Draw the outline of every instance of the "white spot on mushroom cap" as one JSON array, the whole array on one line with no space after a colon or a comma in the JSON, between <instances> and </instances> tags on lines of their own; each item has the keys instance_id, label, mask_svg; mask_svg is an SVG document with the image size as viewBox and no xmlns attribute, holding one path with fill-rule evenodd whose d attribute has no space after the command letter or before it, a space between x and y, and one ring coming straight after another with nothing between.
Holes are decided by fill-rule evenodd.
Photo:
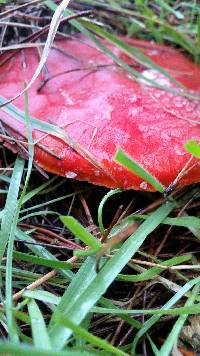
<instances>
[{"instance_id":1,"label":"white spot on mushroom cap","mask_svg":"<svg viewBox=\"0 0 200 356\"><path fill-rule=\"evenodd\" d=\"M180 146L175 146L174 149L175 153L179 156L181 156L185 155L185 150L179 147Z\"/></svg>"},{"instance_id":2,"label":"white spot on mushroom cap","mask_svg":"<svg viewBox=\"0 0 200 356\"><path fill-rule=\"evenodd\" d=\"M187 101L185 100L181 97L175 97L174 102L173 102L175 106L175 107L180 108L182 108L184 105L184 108Z\"/></svg>"},{"instance_id":3,"label":"white spot on mushroom cap","mask_svg":"<svg viewBox=\"0 0 200 356\"><path fill-rule=\"evenodd\" d=\"M70 105L74 105L74 101L73 100L69 95L67 91L63 89L59 89L60 94L65 98L66 102L66 104Z\"/></svg>"},{"instance_id":4,"label":"white spot on mushroom cap","mask_svg":"<svg viewBox=\"0 0 200 356\"><path fill-rule=\"evenodd\" d=\"M67 173L66 171L65 177L67 178L71 178L72 179L78 176L77 175L75 172L69 171Z\"/></svg>"},{"instance_id":5,"label":"white spot on mushroom cap","mask_svg":"<svg viewBox=\"0 0 200 356\"><path fill-rule=\"evenodd\" d=\"M148 53L149 56L155 56L159 54L158 50L154 49L153 50L149 50Z\"/></svg>"},{"instance_id":6,"label":"white spot on mushroom cap","mask_svg":"<svg viewBox=\"0 0 200 356\"><path fill-rule=\"evenodd\" d=\"M130 96L129 101L131 103L135 103L136 102L138 98L136 94L134 94Z\"/></svg>"},{"instance_id":7,"label":"white spot on mushroom cap","mask_svg":"<svg viewBox=\"0 0 200 356\"><path fill-rule=\"evenodd\" d=\"M144 181L140 183L140 187L141 189L146 190L148 186L148 184Z\"/></svg>"},{"instance_id":8,"label":"white spot on mushroom cap","mask_svg":"<svg viewBox=\"0 0 200 356\"><path fill-rule=\"evenodd\" d=\"M143 108L141 107L133 107L129 109L129 114L134 117L139 114L143 112Z\"/></svg>"},{"instance_id":9,"label":"white spot on mushroom cap","mask_svg":"<svg viewBox=\"0 0 200 356\"><path fill-rule=\"evenodd\" d=\"M156 83L160 85L169 87L170 86L170 82L167 77L166 77L161 73L158 71L154 69L147 69L142 72L142 75L146 78L150 80L152 80ZM142 78L138 80L140 81L140 82L145 84L146 85L152 85L151 83Z\"/></svg>"},{"instance_id":10,"label":"white spot on mushroom cap","mask_svg":"<svg viewBox=\"0 0 200 356\"><path fill-rule=\"evenodd\" d=\"M91 100L92 105L91 105L94 111L94 119L97 120L111 120L111 116L114 109L112 105L107 102L107 99L105 95L102 95L101 99L97 94L97 98L94 98L94 96Z\"/></svg>"}]
</instances>

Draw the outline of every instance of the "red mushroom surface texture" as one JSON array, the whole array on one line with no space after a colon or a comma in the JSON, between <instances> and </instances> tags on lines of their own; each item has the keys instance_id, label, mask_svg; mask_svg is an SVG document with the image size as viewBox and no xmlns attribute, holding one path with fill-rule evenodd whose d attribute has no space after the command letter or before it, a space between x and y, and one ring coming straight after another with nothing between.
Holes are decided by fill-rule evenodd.
<instances>
[{"instance_id":1,"label":"red mushroom surface texture","mask_svg":"<svg viewBox=\"0 0 200 356\"><path fill-rule=\"evenodd\" d=\"M172 182L183 168L190 156L184 149L184 145L187 140L193 138L199 142L200 132L200 110L199 101L186 98L157 88L143 79L136 80L112 61L87 40L82 38L56 41L50 52L45 68L29 90L29 112L32 117L61 127L75 143L87 153L92 160L75 148L71 147L61 139L37 130L33 129L33 138L36 143L34 150L34 161L45 170L69 178L73 178L112 188L135 189L150 191L155 190L140 178L114 160L114 156L118 147L122 148L126 153L158 179L166 187ZM138 47L147 56L157 64L166 69L170 75L189 89L196 95L200 95L200 69L179 51L166 46L157 45L152 42L129 40L128 43ZM0 95L8 99L14 96L23 89L25 81L29 82L39 62L39 52L37 48L29 48L14 54L7 62L0 66ZM144 76L170 89L179 90L178 86L158 71L139 65L113 46L104 42L114 54L137 70ZM26 135L26 126L16 120L0 109L1 130L10 134L13 138L23 140ZM181 179L181 186L200 181L200 170L198 165ZM24 111L24 97L22 94L13 104L20 109ZM44 83L44 78L51 78Z\"/></svg>"}]
</instances>

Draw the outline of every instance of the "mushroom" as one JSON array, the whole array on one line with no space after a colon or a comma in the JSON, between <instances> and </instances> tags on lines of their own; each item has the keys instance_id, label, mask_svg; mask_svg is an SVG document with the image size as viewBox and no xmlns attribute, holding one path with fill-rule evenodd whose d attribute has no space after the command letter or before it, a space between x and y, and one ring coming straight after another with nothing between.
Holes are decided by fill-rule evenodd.
<instances>
[{"instance_id":1,"label":"mushroom","mask_svg":"<svg viewBox=\"0 0 200 356\"><path fill-rule=\"evenodd\" d=\"M117 149L121 147L130 157L153 175L166 187L170 185L187 164L190 155L183 146L188 139L193 139L199 142L200 132L200 108L198 100L192 100L173 92L178 90L183 93L176 83L170 80L158 70L145 67L128 58L121 50L108 43L104 42L114 54L139 71L143 75L142 79L135 79L114 63L112 59L101 52L88 40L81 38L56 41L54 46L51 50L44 70L29 90L29 112L31 116L47 123L59 126L66 134L68 138L67 142L51 134L46 134L37 129L33 129L33 138L35 143L34 154L35 163L45 170L69 178L73 178L112 188L135 189L154 191L153 187L135 174L115 161L114 157ZM128 43L137 47L154 62L169 72L170 76L180 83L196 96L200 95L200 69L178 50L151 42L128 39ZM25 82L30 80L39 61L38 48L28 48L20 51L7 60L5 55L4 64L0 66L0 95L9 99L22 90ZM23 154L27 150L26 139L26 124L18 121L3 107L0 114L1 124L0 128L2 138L7 140L7 146L15 149ZM194 169L189 169L179 182L181 186L200 181L200 170L198 165L193 165ZM24 111L24 99L21 95L13 104L18 108ZM162 90L149 83L149 79L153 80L158 84L166 87L168 91ZM10 142L7 137L8 135L15 140Z\"/></svg>"}]
</instances>

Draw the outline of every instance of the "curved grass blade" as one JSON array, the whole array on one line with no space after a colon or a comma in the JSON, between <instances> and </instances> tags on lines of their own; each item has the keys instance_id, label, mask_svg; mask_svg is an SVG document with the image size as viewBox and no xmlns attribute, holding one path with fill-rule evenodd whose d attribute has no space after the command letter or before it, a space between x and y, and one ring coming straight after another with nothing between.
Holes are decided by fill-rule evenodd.
<instances>
[{"instance_id":1,"label":"curved grass blade","mask_svg":"<svg viewBox=\"0 0 200 356\"><path fill-rule=\"evenodd\" d=\"M123 191L120 189L113 189L115 190L110 190L103 198L100 203L98 209L98 222L100 230L102 235L105 233L105 229L103 223L103 208L107 200L112 196L118 193L120 193Z\"/></svg>"}]
</instances>

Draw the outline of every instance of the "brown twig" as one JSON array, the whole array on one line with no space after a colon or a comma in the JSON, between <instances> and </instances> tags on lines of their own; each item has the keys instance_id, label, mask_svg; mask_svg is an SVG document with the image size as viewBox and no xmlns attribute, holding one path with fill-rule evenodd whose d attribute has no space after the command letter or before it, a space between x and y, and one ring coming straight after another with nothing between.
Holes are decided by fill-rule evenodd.
<instances>
[{"instance_id":1,"label":"brown twig","mask_svg":"<svg viewBox=\"0 0 200 356\"><path fill-rule=\"evenodd\" d=\"M27 224L21 224L20 222L19 226L23 227L21 228L26 228L33 229L36 231L40 232L41 234L50 236L52 239L57 240L58 240L63 243L70 246L73 249L84 249L83 247L78 244L63 237L63 236L56 233L45 228L33 225ZM51 244L50 246L52 246Z\"/></svg>"},{"instance_id":2,"label":"brown twig","mask_svg":"<svg viewBox=\"0 0 200 356\"><path fill-rule=\"evenodd\" d=\"M51 278L55 276L57 273L57 269L56 271L55 269L51 271L35 281L29 285L13 295L13 301L16 301L20 299L25 291L30 290L36 289L38 287L47 281Z\"/></svg>"},{"instance_id":3,"label":"brown twig","mask_svg":"<svg viewBox=\"0 0 200 356\"><path fill-rule=\"evenodd\" d=\"M112 221L109 226L106 230L104 234L101 239L102 244L103 243L103 241L104 243L107 238L109 234L114 226L118 221L121 215L122 209L123 209L123 205L120 205L115 214Z\"/></svg>"}]
</instances>

